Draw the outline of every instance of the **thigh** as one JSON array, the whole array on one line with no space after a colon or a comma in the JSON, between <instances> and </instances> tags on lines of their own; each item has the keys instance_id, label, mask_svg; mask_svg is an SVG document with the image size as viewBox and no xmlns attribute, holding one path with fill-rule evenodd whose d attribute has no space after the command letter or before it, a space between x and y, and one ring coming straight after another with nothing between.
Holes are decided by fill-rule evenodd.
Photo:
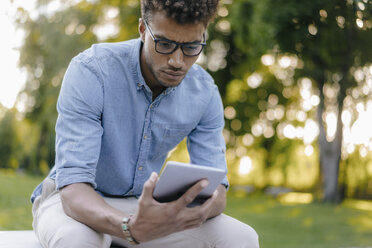
<instances>
[{"instance_id":1,"label":"thigh","mask_svg":"<svg viewBox=\"0 0 372 248\"><path fill-rule=\"evenodd\" d=\"M247 225L231 217L224 214L222 214L205 222L201 227L187 230L169 235L165 237L139 244L134 246L129 244L124 240L113 236L113 244L121 245L130 248L161 248L165 247L186 248L223 248L227 247L242 248L259 248L258 240L258 236L254 229ZM128 213L134 213L137 206L137 200L134 198L128 198L126 199L110 199L106 200L110 205Z\"/></svg>"},{"instance_id":2,"label":"thigh","mask_svg":"<svg viewBox=\"0 0 372 248\"><path fill-rule=\"evenodd\" d=\"M113 197L104 197L105 202L111 206L125 213L130 214L134 214L136 211L138 205L138 201L136 197L115 198ZM111 236L112 242L115 245L123 246L126 247L130 247L130 244L125 240L115 236ZM137 246L136 246L134 247L141 248Z\"/></svg>"},{"instance_id":3,"label":"thigh","mask_svg":"<svg viewBox=\"0 0 372 248\"><path fill-rule=\"evenodd\" d=\"M110 247L111 241L111 237L106 234L99 233L66 215L63 209L59 193L56 190L47 197L43 196L43 201L39 202L38 208L34 210L34 222L33 224L35 232L39 240L43 247L54 247L52 248L67 247L72 248L77 247L98 248Z\"/></svg>"},{"instance_id":4,"label":"thigh","mask_svg":"<svg viewBox=\"0 0 372 248\"><path fill-rule=\"evenodd\" d=\"M198 243L195 243L194 247L209 247L222 248L226 247L243 248L259 248L258 237L256 232L253 228L248 225L237 220L225 214L222 214L218 216L207 221L199 228L194 229L186 230L181 233L191 239L193 239ZM187 247L185 246L178 246L181 247Z\"/></svg>"}]
</instances>

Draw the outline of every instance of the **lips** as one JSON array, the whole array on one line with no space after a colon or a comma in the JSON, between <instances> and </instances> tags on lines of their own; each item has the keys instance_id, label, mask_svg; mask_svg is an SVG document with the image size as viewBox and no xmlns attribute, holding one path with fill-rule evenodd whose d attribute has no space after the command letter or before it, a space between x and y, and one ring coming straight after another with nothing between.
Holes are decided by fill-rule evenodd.
<instances>
[{"instance_id":1,"label":"lips","mask_svg":"<svg viewBox=\"0 0 372 248\"><path fill-rule=\"evenodd\" d=\"M178 80L184 77L185 75L186 74L182 71L177 71L166 69L168 70L162 70L163 74L164 72L165 77L166 77L172 80Z\"/></svg>"}]
</instances>

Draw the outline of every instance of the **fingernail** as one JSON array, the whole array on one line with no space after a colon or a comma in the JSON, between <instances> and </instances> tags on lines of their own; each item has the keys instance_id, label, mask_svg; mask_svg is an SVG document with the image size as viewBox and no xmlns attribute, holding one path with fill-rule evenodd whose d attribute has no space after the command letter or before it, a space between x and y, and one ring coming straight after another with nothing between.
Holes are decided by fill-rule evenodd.
<instances>
[{"instance_id":1,"label":"fingernail","mask_svg":"<svg viewBox=\"0 0 372 248\"><path fill-rule=\"evenodd\" d=\"M153 171L150 177L150 179L153 183L156 179L156 173L154 172Z\"/></svg>"},{"instance_id":2,"label":"fingernail","mask_svg":"<svg viewBox=\"0 0 372 248\"><path fill-rule=\"evenodd\" d=\"M208 186L209 182L208 180L204 180L201 182L201 186L204 188Z\"/></svg>"}]
</instances>

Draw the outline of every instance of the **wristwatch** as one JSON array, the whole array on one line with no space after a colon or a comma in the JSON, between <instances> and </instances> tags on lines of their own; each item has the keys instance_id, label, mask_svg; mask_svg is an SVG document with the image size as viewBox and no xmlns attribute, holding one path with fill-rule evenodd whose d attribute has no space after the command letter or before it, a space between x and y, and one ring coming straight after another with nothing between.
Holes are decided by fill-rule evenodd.
<instances>
[{"instance_id":1,"label":"wristwatch","mask_svg":"<svg viewBox=\"0 0 372 248\"><path fill-rule=\"evenodd\" d=\"M129 229L129 225L128 225L130 221L133 216L133 214L131 214L128 216L123 218L122 221L122 230L126 241L133 245L139 244L139 242L138 242L133 238Z\"/></svg>"}]
</instances>

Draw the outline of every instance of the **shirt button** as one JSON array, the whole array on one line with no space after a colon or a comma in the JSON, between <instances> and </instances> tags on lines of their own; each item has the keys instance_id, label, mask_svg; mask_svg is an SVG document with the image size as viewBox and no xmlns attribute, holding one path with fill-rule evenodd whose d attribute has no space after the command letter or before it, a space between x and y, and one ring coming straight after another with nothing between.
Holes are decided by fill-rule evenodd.
<instances>
[{"instance_id":1,"label":"shirt button","mask_svg":"<svg viewBox=\"0 0 372 248\"><path fill-rule=\"evenodd\" d=\"M143 138L146 140L147 138L146 134Z\"/></svg>"},{"instance_id":2,"label":"shirt button","mask_svg":"<svg viewBox=\"0 0 372 248\"><path fill-rule=\"evenodd\" d=\"M136 84L138 85L136 86L141 87L141 84L139 83Z\"/></svg>"},{"instance_id":3,"label":"shirt button","mask_svg":"<svg viewBox=\"0 0 372 248\"><path fill-rule=\"evenodd\" d=\"M150 108L153 108L153 104L152 105L151 103Z\"/></svg>"},{"instance_id":4,"label":"shirt button","mask_svg":"<svg viewBox=\"0 0 372 248\"><path fill-rule=\"evenodd\" d=\"M144 167L140 166L139 165L138 170L142 171L144 169L142 168Z\"/></svg>"}]
</instances>

